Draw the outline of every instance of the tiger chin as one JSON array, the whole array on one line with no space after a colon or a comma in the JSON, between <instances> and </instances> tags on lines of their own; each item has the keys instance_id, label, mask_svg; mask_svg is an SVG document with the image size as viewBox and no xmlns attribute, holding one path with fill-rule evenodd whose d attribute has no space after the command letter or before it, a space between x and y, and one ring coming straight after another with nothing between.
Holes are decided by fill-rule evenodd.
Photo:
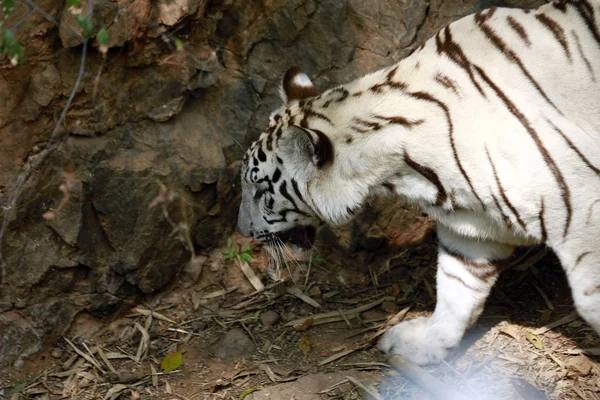
<instances>
[{"instance_id":1,"label":"tiger chin","mask_svg":"<svg viewBox=\"0 0 600 400\"><path fill-rule=\"evenodd\" d=\"M401 62L320 94L306 73L294 66L284 75L281 90L283 106L272 114L269 125L249 149L241 166L242 200L239 215L239 232L273 244L287 241L309 248L321 223L337 225L348 221L370 196L386 193L416 204L437 220L438 243L437 304L431 317L405 321L389 329L378 345L387 354L402 354L418 364L438 363L458 346L467 329L475 323L504 263L510 260L516 247L545 245L555 251L567 275L577 312L599 334L600 330L600 0L560 1L532 10L492 8L451 23Z\"/></svg>"}]
</instances>

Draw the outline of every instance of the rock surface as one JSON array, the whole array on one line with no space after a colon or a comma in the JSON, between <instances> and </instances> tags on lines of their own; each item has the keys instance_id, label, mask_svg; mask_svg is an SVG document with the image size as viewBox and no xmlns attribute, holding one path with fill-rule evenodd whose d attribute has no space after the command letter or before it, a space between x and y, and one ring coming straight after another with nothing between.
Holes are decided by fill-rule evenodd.
<instances>
[{"instance_id":1,"label":"rock surface","mask_svg":"<svg viewBox=\"0 0 600 400\"><path fill-rule=\"evenodd\" d=\"M66 333L81 313L98 319L114 316L144 296L164 288L186 266L191 254L179 239L183 234L199 256L222 244L234 229L239 201L238 171L242 150L261 133L271 111L279 105L278 82L289 65L301 64L321 89L347 81L406 56L439 28L459 17L493 5L536 6L543 0L394 1L324 0L197 1L94 0L92 37L102 25L108 28L110 48L105 61L92 38L82 76L78 76L82 52L81 28L62 2L40 0L36 4L52 19L61 23L60 29L38 12L29 14L25 2L17 2L13 13L3 26L17 29L28 59L23 67L11 67L8 60L0 58L0 214L10 222L1 243L6 277L0 288L0 368L16 364ZM430 220L384 201L366 211L348 230L330 235L333 240L344 241L348 250L377 250L387 243L398 247L421 240L431 226ZM78 78L83 78L59 131L56 149L30 174L15 209L6 210L16 176L32 167L46 146ZM60 189L71 172L68 201L52 221L42 217L47 211L57 210L64 196ZM200 264L186 270L190 281L202 280ZM91 2L82 0L84 16ZM169 214L171 223L164 219L165 210Z\"/></svg>"}]
</instances>

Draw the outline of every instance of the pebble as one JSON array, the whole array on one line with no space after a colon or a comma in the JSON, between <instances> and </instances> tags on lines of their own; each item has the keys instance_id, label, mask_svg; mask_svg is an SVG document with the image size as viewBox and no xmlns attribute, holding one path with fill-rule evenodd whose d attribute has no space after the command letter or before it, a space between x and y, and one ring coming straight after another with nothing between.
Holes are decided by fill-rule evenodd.
<instances>
[{"instance_id":1,"label":"pebble","mask_svg":"<svg viewBox=\"0 0 600 400\"><path fill-rule=\"evenodd\" d=\"M205 322L201 321L193 321L190 326L194 332L197 332L204 331L206 327L207 326Z\"/></svg>"},{"instance_id":2,"label":"pebble","mask_svg":"<svg viewBox=\"0 0 600 400\"><path fill-rule=\"evenodd\" d=\"M277 312L273 311L267 311L260 314L260 319L263 325L267 327L271 327L275 325L279 322L281 318L279 314Z\"/></svg>"},{"instance_id":3,"label":"pebble","mask_svg":"<svg viewBox=\"0 0 600 400\"><path fill-rule=\"evenodd\" d=\"M316 299L320 299L322 297L322 293L320 288L318 286L314 286L310 289L309 294L310 296L316 298Z\"/></svg>"},{"instance_id":4,"label":"pebble","mask_svg":"<svg viewBox=\"0 0 600 400\"><path fill-rule=\"evenodd\" d=\"M141 370L121 370L117 372L119 383L123 384L132 383L141 380L149 374L145 371Z\"/></svg>"},{"instance_id":5,"label":"pebble","mask_svg":"<svg viewBox=\"0 0 600 400\"><path fill-rule=\"evenodd\" d=\"M63 350L57 347L58 348L54 348L51 354L52 356L53 357L59 359L62 357L63 351Z\"/></svg>"},{"instance_id":6,"label":"pebble","mask_svg":"<svg viewBox=\"0 0 600 400\"><path fill-rule=\"evenodd\" d=\"M224 360L251 355L255 349L255 345L245 332L239 329L231 329L218 341L214 348L214 352L216 356Z\"/></svg>"}]
</instances>

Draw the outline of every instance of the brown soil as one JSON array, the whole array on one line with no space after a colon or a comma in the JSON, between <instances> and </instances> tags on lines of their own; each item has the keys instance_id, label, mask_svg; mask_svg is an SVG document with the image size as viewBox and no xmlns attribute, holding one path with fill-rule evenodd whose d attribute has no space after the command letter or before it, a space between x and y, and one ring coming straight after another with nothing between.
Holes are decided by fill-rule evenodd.
<instances>
[{"instance_id":1,"label":"brown soil","mask_svg":"<svg viewBox=\"0 0 600 400\"><path fill-rule=\"evenodd\" d=\"M289 280L268 283L264 293L245 295L235 291L206 300L224 288L216 286L183 288L178 286L138 306L131 314L101 326L80 324L68 337L73 346L63 339L56 348L46 350L24 364L20 371L5 371L0 378L0 391L6 398L43 399L196 399L343 399L378 398L366 394L361 385L382 399L429 399L427 393L385 365L385 356L366 342L390 315L410 306L407 319L432 312L435 301L435 245L430 242L403 253L391 262L368 268L351 256L328 249L323 261L312 263L307 287L303 287L304 277L296 273L296 283L310 298L322 305L318 309L288 292L295 285ZM574 311L563 272L553 256L549 255L523 271L516 269L505 272L489 300L484 315L465 340L463 345L447 362L426 369L445 384L473 399L600 399L600 366L598 357L583 355L579 349L599 347L600 342L592 330L578 318L532 338L531 333L548 323L557 321ZM254 344L246 356L223 360L214 355L229 345L218 342L234 327L244 332ZM346 320L317 325L318 317L300 327L285 327L287 321L330 311L345 312ZM176 351L183 352L183 364L172 372L161 372L161 363L165 356ZM283 319L273 327L264 327L259 316L269 310L277 312ZM384 301L355 317L347 311L382 299ZM214 254L220 261L211 268L235 269L239 267ZM346 351L349 355L327 363L328 357ZM242 282L242 278L232 273L225 282ZM103 360L99 347L109 362ZM348 351L362 345L358 351ZM74 345L82 355L75 353Z\"/></svg>"}]
</instances>

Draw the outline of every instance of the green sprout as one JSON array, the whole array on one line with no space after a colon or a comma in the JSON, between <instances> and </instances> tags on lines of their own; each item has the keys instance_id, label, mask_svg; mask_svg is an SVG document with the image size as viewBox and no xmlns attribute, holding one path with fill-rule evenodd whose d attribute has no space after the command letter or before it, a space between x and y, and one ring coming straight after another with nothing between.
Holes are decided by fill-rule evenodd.
<instances>
[{"instance_id":1,"label":"green sprout","mask_svg":"<svg viewBox=\"0 0 600 400\"><path fill-rule=\"evenodd\" d=\"M313 263L321 263L325 261L325 259L319 255L313 255L311 258L310 262Z\"/></svg>"},{"instance_id":2,"label":"green sprout","mask_svg":"<svg viewBox=\"0 0 600 400\"><path fill-rule=\"evenodd\" d=\"M78 24L82 27L83 31L83 36L87 38L90 37L92 31L94 27L94 25L91 19L78 15L76 19L77 19Z\"/></svg>"},{"instance_id":3,"label":"green sprout","mask_svg":"<svg viewBox=\"0 0 600 400\"><path fill-rule=\"evenodd\" d=\"M14 0L3 0L3 7L2 9L5 16L6 17L8 17L11 13L14 7Z\"/></svg>"},{"instance_id":4,"label":"green sprout","mask_svg":"<svg viewBox=\"0 0 600 400\"><path fill-rule=\"evenodd\" d=\"M249 245L246 246L242 249L233 247L231 238L228 238L227 243L227 249L221 251L225 259L230 261L236 259L236 258L240 260L240 262L250 263L252 260L252 250Z\"/></svg>"},{"instance_id":5,"label":"green sprout","mask_svg":"<svg viewBox=\"0 0 600 400\"><path fill-rule=\"evenodd\" d=\"M2 40L0 46L0 51L3 55L7 55L13 65L16 65L24 60L24 56L22 48L19 42L15 40L15 37L13 31L6 29L2 34Z\"/></svg>"}]
</instances>

